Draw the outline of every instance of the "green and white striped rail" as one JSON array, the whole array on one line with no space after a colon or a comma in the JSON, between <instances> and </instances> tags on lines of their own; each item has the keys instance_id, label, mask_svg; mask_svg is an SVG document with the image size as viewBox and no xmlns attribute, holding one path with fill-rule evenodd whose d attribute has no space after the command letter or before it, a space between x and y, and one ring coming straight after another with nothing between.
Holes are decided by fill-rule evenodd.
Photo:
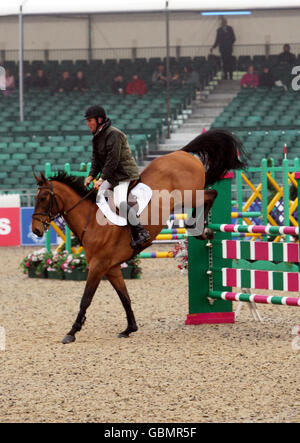
<instances>
[{"instance_id":1,"label":"green and white striped rail","mask_svg":"<svg viewBox=\"0 0 300 443\"><path fill-rule=\"evenodd\" d=\"M251 294L230 292L222 291L224 292L214 291L209 291L209 298L227 301L236 301L241 302L239 301L247 302L269 304L279 305L294 306L300 306L300 298L298 297L271 296L256 294Z\"/></svg>"},{"instance_id":2,"label":"green and white striped rail","mask_svg":"<svg viewBox=\"0 0 300 443\"><path fill-rule=\"evenodd\" d=\"M235 232L244 233L256 233L274 236L282 235L286 235L299 236L299 226L274 226L252 225L244 225L222 224L209 224L208 227L214 231L217 231L227 233L237 233Z\"/></svg>"}]
</instances>

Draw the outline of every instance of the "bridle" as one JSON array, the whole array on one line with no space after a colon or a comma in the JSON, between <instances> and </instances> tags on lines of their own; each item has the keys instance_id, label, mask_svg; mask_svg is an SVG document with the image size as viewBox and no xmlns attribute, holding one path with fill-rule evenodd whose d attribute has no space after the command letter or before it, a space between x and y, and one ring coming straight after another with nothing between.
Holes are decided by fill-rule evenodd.
<instances>
[{"instance_id":1,"label":"bridle","mask_svg":"<svg viewBox=\"0 0 300 443\"><path fill-rule=\"evenodd\" d=\"M50 225L56 218L60 216L64 217L70 213L74 209L93 192L96 190L93 188L83 197L74 205L69 209L67 211L63 211L63 207L59 211L59 207L56 194L55 194L53 189L53 185L51 181L49 181L50 185L50 189L48 186L40 186L38 190L44 189L48 190L50 194L50 198L49 207L47 212L34 212L32 215L32 219L38 221L43 224L44 230L48 232ZM91 206L86 223L80 238L80 243L82 244L83 237L86 231L90 219L93 206ZM45 216L49 219L43 221L39 216ZM55 204L58 211L54 214L53 212Z\"/></svg>"},{"instance_id":2,"label":"bridle","mask_svg":"<svg viewBox=\"0 0 300 443\"><path fill-rule=\"evenodd\" d=\"M47 186L41 186L40 185L39 190L44 189L48 190L50 194L50 200L49 205L48 212L34 212L32 216L32 219L38 221L43 224L44 229L47 231L52 221L59 216L62 215L58 205L57 198L54 192L52 183L50 180L50 188ZM56 214L53 214L54 204L56 204L58 211ZM38 216L44 216L48 217L48 220L43 220Z\"/></svg>"}]
</instances>

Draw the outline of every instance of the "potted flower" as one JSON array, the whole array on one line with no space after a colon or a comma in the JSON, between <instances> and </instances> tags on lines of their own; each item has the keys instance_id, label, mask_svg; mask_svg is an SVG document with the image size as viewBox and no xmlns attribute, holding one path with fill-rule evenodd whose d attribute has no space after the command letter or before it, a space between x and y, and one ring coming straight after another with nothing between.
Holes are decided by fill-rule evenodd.
<instances>
[{"instance_id":1,"label":"potted flower","mask_svg":"<svg viewBox=\"0 0 300 443\"><path fill-rule=\"evenodd\" d=\"M178 262L179 260L178 269L180 269L181 273L186 274L188 271L188 241L187 239L176 243L176 244L173 251L173 257L177 259Z\"/></svg>"},{"instance_id":2,"label":"potted flower","mask_svg":"<svg viewBox=\"0 0 300 443\"><path fill-rule=\"evenodd\" d=\"M48 278L53 279L64 279L64 271L62 267L63 264L65 260L65 253L50 252L48 257L45 257L45 259Z\"/></svg>"},{"instance_id":3,"label":"potted flower","mask_svg":"<svg viewBox=\"0 0 300 443\"><path fill-rule=\"evenodd\" d=\"M41 249L37 250L32 253L28 254L23 260L20 265L24 273L28 275L28 277L33 278L46 278L47 276L45 260L45 255L49 254L46 248Z\"/></svg>"},{"instance_id":4,"label":"potted flower","mask_svg":"<svg viewBox=\"0 0 300 443\"><path fill-rule=\"evenodd\" d=\"M124 279L139 279L142 272L142 270L140 266L140 259L136 256L121 265L121 269L122 273Z\"/></svg>"},{"instance_id":5,"label":"potted flower","mask_svg":"<svg viewBox=\"0 0 300 443\"><path fill-rule=\"evenodd\" d=\"M66 280L76 280L81 281L87 279L88 271L88 264L85 257L83 252L76 254L68 254L65 256L65 260L62 265L62 269L64 273Z\"/></svg>"}]
</instances>

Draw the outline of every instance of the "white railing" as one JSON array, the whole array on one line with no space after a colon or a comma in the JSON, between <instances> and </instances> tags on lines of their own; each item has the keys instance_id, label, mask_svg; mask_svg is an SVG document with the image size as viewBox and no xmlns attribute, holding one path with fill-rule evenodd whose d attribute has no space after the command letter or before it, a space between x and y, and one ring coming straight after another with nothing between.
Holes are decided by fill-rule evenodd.
<instances>
[{"instance_id":1,"label":"white railing","mask_svg":"<svg viewBox=\"0 0 300 443\"><path fill-rule=\"evenodd\" d=\"M74 49L28 50L24 49L24 60L27 61L39 60L43 61L52 60L82 60L99 59L103 60L110 59L124 59L144 58L148 59L157 57L163 60L166 56L166 46L160 46L158 47L117 48L94 48L90 51L87 49ZM284 42L277 44L269 44L234 45L234 50L233 54L237 57L241 55L272 55L279 54L282 50ZM192 45L187 46L170 46L170 57L177 57L184 56L187 57L208 56L211 45ZM19 58L19 54L18 50L0 50L0 63L4 64L7 61L13 61L17 62ZM290 45L293 53L297 55L300 54L300 43L295 43ZM214 54L218 56L218 50L214 50Z\"/></svg>"}]
</instances>

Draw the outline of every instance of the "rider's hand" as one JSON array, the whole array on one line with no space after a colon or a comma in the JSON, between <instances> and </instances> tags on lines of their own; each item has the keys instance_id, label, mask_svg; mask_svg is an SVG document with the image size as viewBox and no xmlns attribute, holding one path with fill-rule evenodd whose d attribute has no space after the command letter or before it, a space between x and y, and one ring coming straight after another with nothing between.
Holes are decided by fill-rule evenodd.
<instances>
[{"instance_id":1,"label":"rider's hand","mask_svg":"<svg viewBox=\"0 0 300 443\"><path fill-rule=\"evenodd\" d=\"M87 186L92 182L93 178L92 176L88 176L85 180L84 182L84 186Z\"/></svg>"},{"instance_id":2,"label":"rider's hand","mask_svg":"<svg viewBox=\"0 0 300 443\"><path fill-rule=\"evenodd\" d=\"M99 189L103 182L104 181L100 178L99 180L95 181L93 186L95 189Z\"/></svg>"}]
</instances>

